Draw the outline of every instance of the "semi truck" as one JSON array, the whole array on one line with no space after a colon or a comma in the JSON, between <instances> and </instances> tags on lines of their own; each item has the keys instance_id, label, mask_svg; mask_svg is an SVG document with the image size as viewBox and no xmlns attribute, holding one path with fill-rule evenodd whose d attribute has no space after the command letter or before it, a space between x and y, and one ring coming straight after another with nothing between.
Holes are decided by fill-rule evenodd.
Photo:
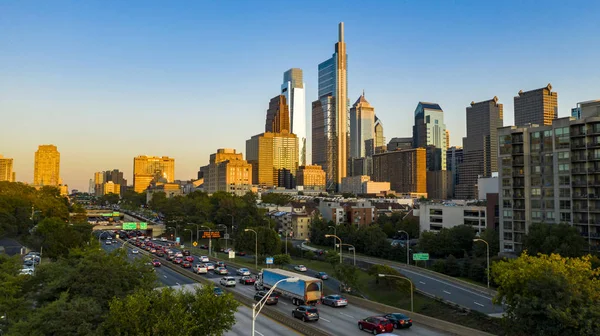
<instances>
[{"instance_id":1,"label":"semi truck","mask_svg":"<svg viewBox=\"0 0 600 336\"><path fill-rule=\"evenodd\" d=\"M257 290L270 289L280 280L294 277L300 280L296 282L280 282L277 286L274 291L281 294L279 295L290 299L294 305L315 304L319 303L323 295L323 285L322 280L304 275L281 269L271 268L273 269L264 269L259 276L259 280L255 283L255 287Z\"/></svg>"}]
</instances>

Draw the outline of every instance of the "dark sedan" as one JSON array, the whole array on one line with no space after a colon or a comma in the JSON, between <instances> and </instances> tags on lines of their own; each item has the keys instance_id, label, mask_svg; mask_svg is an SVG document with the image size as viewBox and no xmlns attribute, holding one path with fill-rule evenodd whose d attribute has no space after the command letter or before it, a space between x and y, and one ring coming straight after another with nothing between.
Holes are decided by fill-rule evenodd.
<instances>
[{"instance_id":1,"label":"dark sedan","mask_svg":"<svg viewBox=\"0 0 600 336\"><path fill-rule=\"evenodd\" d=\"M254 285L256 281L255 279L249 276L242 276L239 280L240 283L246 285Z\"/></svg>"},{"instance_id":2,"label":"dark sedan","mask_svg":"<svg viewBox=\"0 0 600 336\"><path fill-rule=\"evenodd\" d=\"M266 300L266 304L269 305L274 305L278 303L278 295L272 292ZM262 300L266 295L267 291L260 291L256 293L254 297L255 300L258 301Z\"/></svg>"},{"instance_id":3,"label":"dark sedan","mask_svg":"<svg viewBox=\"0 0 600 336\"><path fill-rule=\"evenodd\" d=\"M383 317L387 319L394 324L395 329L410 328L412 325L412 319L405 315L400 313L390 313L383 316Z\"/></svg>"},{"instance_id":4,"label":"dark sedan","mask_svg":"<svg viewBox=\"0 0 600 336\"><path fill-rule=\"evenodd\" d=\"M328 277L327 273L323 272L318 272L315 276L315 277L320 279L323 280L327 280L328 278Z\"/></svg>"},{"instance_id":5,"label":"dark sedan","mask_svg":"<svg viewBox=\"0 0 600 336\"><path fill-rule=\"evenodd\" d=\"M300 319L304 322L311 321L318 321L319 319L319 314L317 308L309 306L300 306L293 310L292 313L293 317Z\"/></svg>"}]
</instances>

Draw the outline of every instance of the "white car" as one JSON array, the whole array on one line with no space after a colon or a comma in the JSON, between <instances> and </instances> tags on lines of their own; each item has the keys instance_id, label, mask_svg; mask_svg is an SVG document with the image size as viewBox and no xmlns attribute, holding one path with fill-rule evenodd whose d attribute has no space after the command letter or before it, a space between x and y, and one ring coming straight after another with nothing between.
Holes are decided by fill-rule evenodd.
<instances>
[{"instance_id":1,"label":"white car","mask_svg":"<svg viewBox=\"0 0 600 336\"><path fill-rule=\"evenodd\" d=\"M251 275L250 271L246 268L241 268L236 271L237 275L245 276L249 276Z\"/></svg>"},{"instance_id":2,"label":"white car","mask_svg":"<svg viewBox=\"0 0 600 336\"><path fill-rule=\"evenodd\" d=\"M297 271L304 272L308 271L307 270L307 268L303 265L298 265L293 268Z\"/></svg>"},{"instance_id":3,"label":"white car","mask_svg":"<svg viewBox=\"0 0 600 336\"><path fill-rule=\"evenodd\" d=\"M200 259L201 262L209 262L209 258L206 256L201 256Z\"/></svg>"},{"instance_id":4,"label":"white car","mask_svg":"<svg viewBox=\"0 0 600 336\"><path fill-rule=\"evenodd\" d=\"M20 275L32 275L34 274L34 270L30 268L23 268L22 270L21 268Z\"/></svg>"},{"instance_id":5,"label":"white car","mask_svg":"<svg viewBox=\"0 0 600 336\"><path fill-rule=\"evenodd\" d=\"M177 252L175 255L176 258L183 258L183 254L181 252Z\"/></svg>"},{"instance_id":6,"label":"white car","mask_svg":"<svg viewBox=\"0 0 600 336\"><path fill-rule=\"evenodd\" d=\"M164 237L162 237L161 240L162 242L166 242L168 240Z\"/></svg>"},{"instance_id":7,"label":"white car","mask_svg":"<svg viewBox=\"0 0 600 336\"><path fill-rule=\"evenodd\" d=\"M232 286L235 287L236 285L236 281L234 277L224 277L220 280L220 284L226 287Z\"/></svg>"},{"instance_id":8,"label":"white car","mask_svg":"<svg viewBox=\"0 0 600 336\"><path fill-rule=\"evenodd\" d=\"M194 269L195 273L200 274L206 274L208 271L208 269L206 265L202 264L196 264L194 267Z\"/></svg>"},{"instance_id":9,"label":"white car","mask_svg":"<svg viewBox=\"0 0 600 336\"><path fill-rule=\"evenodd\" d=\"M205 265L207 268L207 270L213 270L215 269L215 265L212 263L205 263Z\"/></svg>"},{"instance_id":10,"label":"white car","mask_svg":"<svg viewBox=\"0 0 600 336\"><path fill-rule=\"evenodd\" d=\"M105 245L112 245L112 241L110 240L106 240Z\"/></svg>"},{"instance_id":11,"label":"white car","mask_svg":"<svg viewBox=\"0 0 600 336\"><path fill-rule=\"evenodd\" d=\"M132 252L132 254L137 254L140 252L136 249L133 249Z\"/></svg>"}]
</instances>

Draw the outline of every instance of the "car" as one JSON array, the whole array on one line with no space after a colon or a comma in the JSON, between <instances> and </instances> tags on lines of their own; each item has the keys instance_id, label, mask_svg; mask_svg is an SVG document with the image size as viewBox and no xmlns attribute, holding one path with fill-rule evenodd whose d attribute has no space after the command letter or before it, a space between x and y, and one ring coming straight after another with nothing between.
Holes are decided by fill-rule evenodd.
<instances>
[{"instance_id":1,"label":"car","mask_svg":"<svg viewBox=\"0 0 600 336\"><path fill-rule=\"evenodd\" d=\"M234 287L236 286L236 282L234 277L224 277L220 280L220 284L226 287L232 286Z\"/></svg>"},{"instance_id":2,"label":"car","mask_svg":"<svg viewBox=\"0 0 600 336\"><path fill-rule=\"evenodd\" d=\"M307 268L303 265L297 265L293 268L297 271L304 272L308 271L307 270Z\"/></svg>"},{"instance_id":3,"label":"car","mask_svg":"<svg viewBox=\"0 0 600 336\"><path fill-rule=\"evenodd\" d=\"M173 259L173 263L178 264L182 264L183 260L184 259L180 258L177 257Z\"/></svg>"},{"instance_id":4,"label":"car","mask_svg":"<svg viewBox=\"0 0 600 336\"><path fill-rule=\"evenodd\" d=\"M30 268L25 268L21 269L19 274L22 275L32 275L34 274L34 270Z\"/></svg>"},{"instance_id":5,"label":"car","mask_svg":"<svg viewBox=\"0 0 600 336\"><path fill-rule=\"evenodd\" d=\"M204 263L209 262L209 260L208 256L200 256L200 261Z\"/></svg>"},{"instance_id":6,"label":"car","mask_svg":"<svg viewBox=\"0 0 600 336\"><path fill-rule=\"evenodd\" d=\"M319 316L318 309L314 307L310 306L300 306L298 307L292 311L292 316L296 318L300 319L304 322L311 321L317 321L319 320Z\"/></svg>"},{"instance_id":7,"label":"car","mask_svg":"<svg viewBox=\"0 0 600 336\"><path fill-rule=\"evenodd\" d=\"M328 278L328 276L326 272L318 272L315 276L315 277L320 279L323 280L327 280Z\"/></svg>"},{"instance_id":8,"label":"car","mask_svg":"<svg viewBox=\"0 0 600 336\"><path fill-rule=\"evenodd\" d=\"M183 256L190 256L191 254L189 250L183 250Z\"/></svg>"},{"instance_id":9,"label":"car","mask_svg":"<svg viewBox=\"0 0 600 336\"><path fill-rule=\"evenodd\" d=\"M238 274L236 275L247 276L251 275L251 272L246 268L239 268L241 269L237 269L236 273Z\"/></svg>"},{"instance_id":10,"label":"car","mask_svg":"<svg viewBox=\"0 0 600 336\"><path fill-rule=\"evenodd\" d=\"M180 252L176 252L175 255L177 258L182 258L184 257L182 253Z\"/></svg>"},{"instance_id":11,"label":"car","mask_svg":"<svg viewBox=\"0 0 600 336\"><path fill-rule=\"evenodd\" d=\"M32 260L27 260L23 262L23 265L28 266L32 266L36 263Z\"/></svg>"},{"instance_id":12,"label":"car","mask_svg":"<svg viewBox=\"0 0 600 336\"><path fill-rule=\"evenodd\" d=\"M226 268L226 266L225 262L221 261L219 261L216 263L217 267L221 267Z\"/></svg>"},{"instance_id":13,"label":"car","mask_svg":"<svg viewBox=\"0 0 600 336\"><path fill-rule=\"evenodd\" d=\"M164 237L162 237L161 240L162 242L166 242L168 240Z\"/></svg>"},{"instance_id":14,"label":"car","mask_svg":"<svg viewBox=\"0 0 600 336\"><path fill-rule=\"evenodd\" d=\"M364 330L372 332L373 334L377 334L389 332L393 332L394 326L390 321L383 317L379 316L373 316L358 321L358 327L360 330Z\"/></svg>"},{"instance_id":15,"label":"car","mask_svg":"<svg viewBox=\"0 0 600 336\"><path fill-rule=\"evenodd\" d=\"M161 262L157 259L155 259L152 261L152 265L155 267L159 267L161 266Z\"/></svg>"},{"instance_id":16,"label":"car","mask_svg":"<svg viewBox=\"0 0 600 336\"><path fill-rule=\"evenodd\" d=\"M214 270L215 275L216 274L223 275L227 275L229 273L227 269L223 267L218 267L214 268Z\"/></svg>"},{"instance_id":17,"label":"car","mask_svg":"<svg viewBox=\"0 0 600 336\"><path fill-rule=\"evenodd\" d=\"M409 328L412 326L412 319L405 315L400 313L389 313L383 316L383 317L390 321L394 326L394 328L398 329Z\"/></svg>"},{"instance_id":18,"label":"car","mask_svg":"<svg viewBox=\"0 0 600 336\"><path fill-rule=\"evenodd\" d=\"M272 292L266 300L266 304L269 305L274 305L278 303L278 299L279 297L277 293ZM263 299L266 295L267 291L262 290L257 292L254 296L254 300L259 301Z\"/></svg>"},{"instance_id":19,"label":"car","mask_svg":"<svg viewBox=\"0 0 600 336\"><path fill-rule=\"evenodd\" d=\"M205 264L207 268L207 270L214 270L215 268L214 264L212 263L205 263Z\"/></svg>"},{"instance_id":20,"label":"car","mask_svg":"<svg viewBox=\"0 0 600 336\"><path fill-rule=\"evenodd\" d=\"M151 249L151 247L150 246L146 246L143 248L147 251L150 251Z\"/></svg>"},{"instance_id":21,"label":"car","mask_svg":"<svg viewBox=\"0 0 600 336\"><path fill-rule=\"evenodd\" d=\"M346 298L345 298L340 295L329 295L322 298L322 304L327 305L329 305L333 307L344 307L348 305L348 302Z\"/></svg>"},{"instance_id":22,"label":"car","mask_svg":"<svg viewBox=\"0 0 600 336\"><path fill-rule=\"evenodd\" d=\"M220 296L224 295L224 293L222 289L218 287L214 287L213 290L214 295L216 296Z\"/></svg>"},{"instance_id":23,"label":"car","mask_svg":"<svg viewBox=\"0 0 600 336\"><path fill-rule=\"evenodd\" d=\"M246 256L246 252L236 252L236 255L239 256Z\"/></svg>"},{"instance_id":24,"label":"car","mask_svg":"<svg viewBox=\"0 0 600 336\"><path fill-rule=\"evenodd\" d=\"M192 263L194 262L194 257L192 256L185 256L184 260Z\"/></svg>"},{"instance_id":25,"label":"car","mask_svg":"<svg viewBox=\"0 0 600 336\"><path fill-rule=\"evenodd\" d=\"M163 251L159 250L158 250L156 254L158 257L164 257L164 255L165 255Z\"/></svg>"},{"instance_id":26,"label":"car","mask_svg":"<svg viewBox=\"0 0 600 336\"><path fill-rule=\"evenodd\" d=\"M174 255L175 254L169 253L166 257L167 262L168 261L171 261L175 258Z\"/></svg>"},{"instance_id":27,"label":"car","mask_svg":"<svg viewBox=\"0 0 600 336\"><path fill-rule=\"evenodd\" d=\"M135 249L133 249L132 252L132 254L139 254L139 250Z\"/></svg>"},{"instance_id":28,"label":"car","mask_svg":"<svg viewBox=\"0 0 600 336\"><path fill-rule=\"evenodd\" d=\"M105 245L111 245L112 243L112 241L110 240L106 240L105 243Z\"/></svg>"},{"instance_id":29,"label":"car","mask_svg":"<svg viewBox=\"0 0 600 336\"><path fill-rule=\"evenodd\" d=\"M192 264L188 261L183 261L181 264L182 267L185 268L191 268L192 266Z\"/></svg>"},{"instance_id":30,"label":"car","mask_svg":"<svg viewBox=\"0 0 600 336\"><path fill-rule=\"evenodd\" d=\"M205 274L209 271L208 270L206 266L207 265L201 264L196 264L194 267L194 272L198 274Z\"/></svg>"},{"instance_id":31,"label":"car","mask_svg":"<svg viewBox=\"0 0 600 336\"><path fill-rule=\"evenodd\" d=\"M150 254L151 253L155 254L157 251L157 250L153 248L150 250Z\"/></svg>"},{"instance_id":32,"label":"car","mask_svg":"<svg viewBox=\"0 0 600 336\"><path fill-rule=\"evenodd\" d=\"M249 276L241 276L239 280L240 283L246 285L254 285L256 281L255 279Z\"/></svg>"},{"instance_id":33,"label":"car","mask_svg":"<svg viewBox=\"0 0 600 336\"><path fill-rule=\"evenodd\" d=\"M202 249L206 249L207 250L209 248L208 245L203 245L205 244L198 246Z\"/></svg>"}]
</instances>

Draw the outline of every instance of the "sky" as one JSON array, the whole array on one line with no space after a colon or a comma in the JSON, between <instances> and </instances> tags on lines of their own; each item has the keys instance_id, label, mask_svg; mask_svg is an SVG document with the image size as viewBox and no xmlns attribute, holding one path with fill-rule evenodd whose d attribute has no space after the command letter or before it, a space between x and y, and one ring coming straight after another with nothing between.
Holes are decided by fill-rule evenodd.
<instances>
[{"instance_id":1,"label":"sky","mask_svg":"<svg viewBox=\"0 0 600 336\"><path fill-rule=\"evenodd\" d=\"M310 126L310 103L317 98L317 64L331 57L337 37L337 24L344 21L348 58L349 101L353 104L363 91L383 123L386 139L412 136L413 112L420 100L441 104L452 145L461 145L466 132L465 109L473 101L483 101L497 96L504 105L504 126L513 124L513 97L521 90L539 89L550 83L558 94L559 116L568 116L577 102L600 99L600 45L596 42L600 33L600 2L588 1L295 1L15 1L0 1L0 154L13 159L18 181L32 182L34 154L39 144L55 144L61 153L61 176L68 187L86 191L95 171L120 169L132 184L133 159L137 154L175 157L175 179L192 179L218 148L234 148L244 153L246 139L263 132L268 101L279 93L284 71L294 67L303 68L306 87L307 122Z\"/></svg>"}]
</instances>

